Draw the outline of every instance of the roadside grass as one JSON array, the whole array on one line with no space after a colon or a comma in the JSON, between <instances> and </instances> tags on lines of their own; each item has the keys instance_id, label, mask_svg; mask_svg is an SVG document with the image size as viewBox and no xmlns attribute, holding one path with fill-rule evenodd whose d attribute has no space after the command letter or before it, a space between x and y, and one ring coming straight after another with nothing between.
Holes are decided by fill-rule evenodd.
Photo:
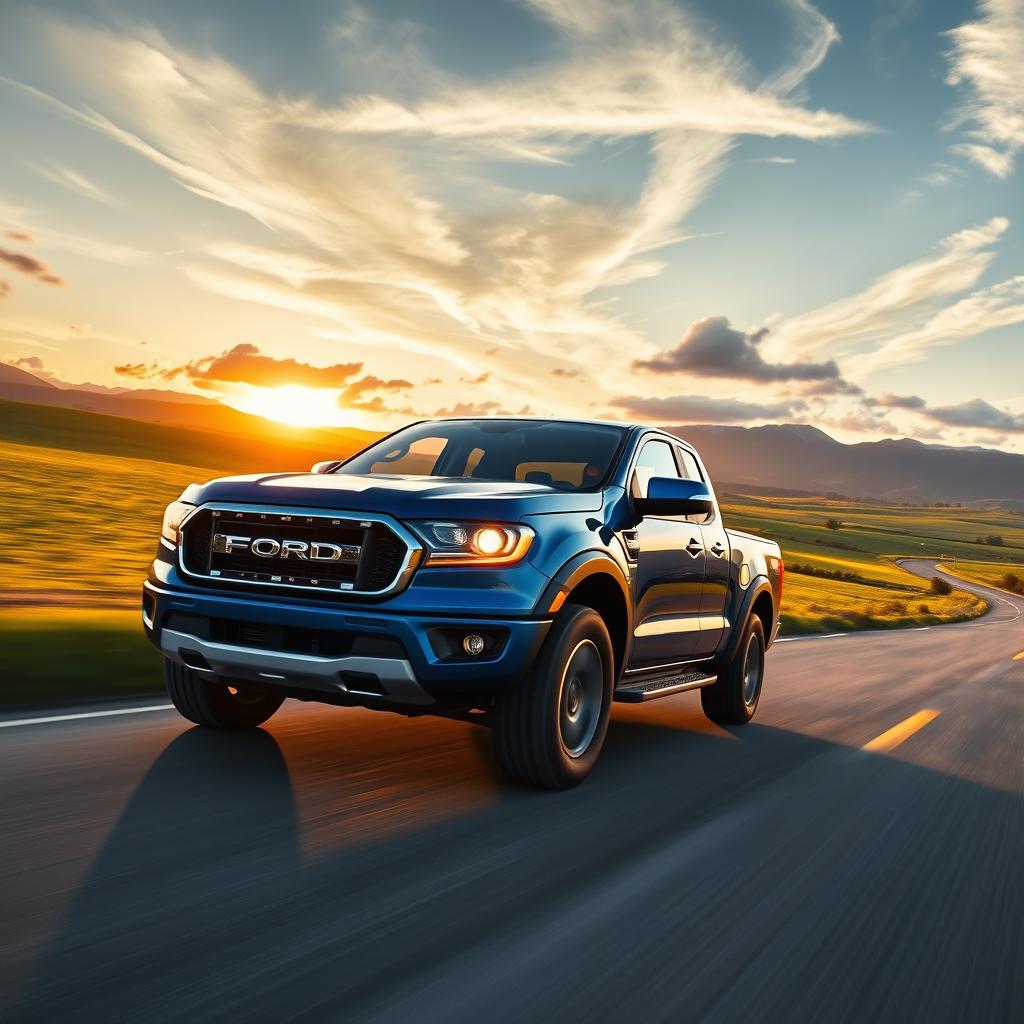
<instances>
[{"instance_id":1,"label":"roadside grass","mask_svg":"<svg viewBox=\"0 0 1024 1024\"><path fill-rule=\"evenodd\" d=\"M156 546L164 506L178 496L187 483L212 479L223 471L164 462L59 450L0 442L0 557L5 591L110 591L130 594L133 604Z\"/></svg>"},{"instance_id":2,"label":"roadside grass","mask_svg":"<svg viewBox=\"0 0 1024 1024\"><path fill-rule=\"evenodd\" d=\"M62 608L4 609L0 621L0 705L8 707L42 707L109 698L120 698L163 693L160 657L143 636L139 612Z\"/></svg>"}]
</instances>

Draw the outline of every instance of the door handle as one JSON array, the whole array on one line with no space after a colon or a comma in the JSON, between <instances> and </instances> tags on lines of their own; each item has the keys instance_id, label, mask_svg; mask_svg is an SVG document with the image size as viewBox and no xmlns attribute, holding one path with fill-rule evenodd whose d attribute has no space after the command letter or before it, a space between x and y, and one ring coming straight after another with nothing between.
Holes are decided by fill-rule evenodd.
<instances>
[{"instance_id":1,"label":"door handle","mask_svg":"<svg viewBox=\"0 0 1024 1024\"><path fill-rule=\"evenodd\" d=\"M695 558L699 555L704 552L703 544L695 538L691 538L685 549Z\"/></svg>"},{"instance_id":2,"label":"door handle","mask_svg":"<svg viewBox=\"0 0 1024 1024\"><path fill-rule=\"evenodd\" d=\"M710 548L711 552L717 556L721 557L725 551L725 547L717 540Z\"/></svg>"}]
</instances>

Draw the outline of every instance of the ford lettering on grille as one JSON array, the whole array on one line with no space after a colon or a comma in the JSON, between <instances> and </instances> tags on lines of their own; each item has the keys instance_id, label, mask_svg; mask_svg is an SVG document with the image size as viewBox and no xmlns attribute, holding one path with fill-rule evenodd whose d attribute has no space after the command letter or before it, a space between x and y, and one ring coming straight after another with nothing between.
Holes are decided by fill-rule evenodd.
<instances>
[{"instance_id":1,"label":"ford lettering on grille","mask_svg":"<svg viewBox=\"0 0 1024 1024\"><path fill-rule=\"evenodd\" d=\"M213 536L213 552L220 554L232 554L238 552L247 552L261 558L272 559L276 558L357 564L361 549L360 545L335 543L315 540L309 541L287 538L257 537L218 533Z\"/></svg>"}]
</instances>

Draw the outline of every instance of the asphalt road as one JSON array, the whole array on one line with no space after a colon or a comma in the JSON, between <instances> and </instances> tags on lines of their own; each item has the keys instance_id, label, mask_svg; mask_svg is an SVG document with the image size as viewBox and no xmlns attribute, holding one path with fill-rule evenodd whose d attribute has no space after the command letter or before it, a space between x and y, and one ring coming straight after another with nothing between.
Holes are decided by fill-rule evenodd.
<instances>
[{"instance_id":1,"label":"asphalt road","mask_svg":"<svg viewBox=\"0 0 1024 1024\"><path fill-rule=\"evenodd\" d=\"M774 648L756 723L729 732L704 721L695 693L616 711L604 755L587 784L563 795L527 791L495 780L486 732L465 724L288 704L264 730L241 736L208 734L163 711L1 729L0 964L7 1020L309 1020L408 1021L1024 1021L1024 658L1024 601L992 592L993 611L979 622L918 631L793 640Z\"/></svg>"}]
</instances>

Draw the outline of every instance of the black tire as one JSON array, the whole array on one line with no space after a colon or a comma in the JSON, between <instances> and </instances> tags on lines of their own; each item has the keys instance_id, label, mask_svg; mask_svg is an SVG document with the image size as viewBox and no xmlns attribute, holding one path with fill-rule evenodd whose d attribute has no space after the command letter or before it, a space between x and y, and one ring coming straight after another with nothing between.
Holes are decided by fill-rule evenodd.
<instances>
[{"instance_id":1,"label":"black tire","mask_svg":"<svg viewBox=\"0 0 1024 1024\"><path fill-rule=\"evenodd\" d=\"M765 660L765 640L763 624L757 615L751 615L745 625L743 635L732 660L719 673L717 682L711 686L702 688L700 692L703 711L708 718L716 723L728 725L743 725L750 721L756 711L763 683ZM751 671L756 675L752 686L750 675Z\"/></svg>"},{"instance_id":2,"label":"black tire","mask_svg":"<svg viewBox=\"0 0 1024 1024\"><path fill-rule=\"evenodd\" d=\"M199 725L220 729L238 730L256 728L268 720L280 708L284 698L270 693L239 690L233 693L226 683L208 681L193 670L172 660L164 658L164 671L166 688L174 706L183 717Z\"/></svg>"},{"instance_id":3,"label":"black tire","mask_svg":"<svg viewBox=\"0 0 1024 1024\"><path fill-rule=\"evenodd\" d=\"M549 789L565 789L581 783L593 768L606 737L614 683L614 652L606 625L596 611L586 606L567 605L557 617L530 674L497 700L493 717L494 748L501 770L514 780Z\"/></svg>"}]
</instances>

